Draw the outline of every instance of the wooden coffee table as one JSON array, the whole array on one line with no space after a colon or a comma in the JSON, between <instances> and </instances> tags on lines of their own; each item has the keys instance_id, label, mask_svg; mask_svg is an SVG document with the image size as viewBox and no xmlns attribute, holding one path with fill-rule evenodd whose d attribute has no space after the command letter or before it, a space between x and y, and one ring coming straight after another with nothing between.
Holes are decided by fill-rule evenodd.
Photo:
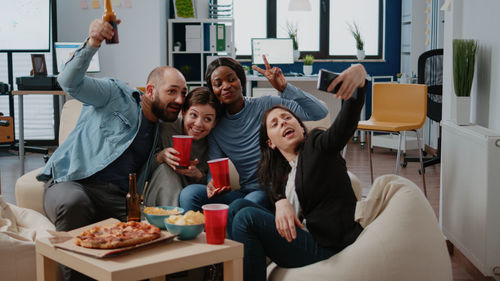
<instances>
[{"instance_id":1,"label":"wooden coffee table","mask_svg":"<svg viewBox=\"0 0 500 281\"><path fill-rule=\"evenodd\" d=\"M165 279L164 275L223 262L224 280L243 280L243 244L227 239L223 245L214 245L206 244L205 233L201 233L196 239L187 241L176 240L169 242L160 242L126 252L116 256L99 259L53 247L47 237L36 240L36 255L37 281L56 280L56 263L63 264L88 276L98 280L139 280L148 279L157 281Z\"/></svg>"}]
</instances>

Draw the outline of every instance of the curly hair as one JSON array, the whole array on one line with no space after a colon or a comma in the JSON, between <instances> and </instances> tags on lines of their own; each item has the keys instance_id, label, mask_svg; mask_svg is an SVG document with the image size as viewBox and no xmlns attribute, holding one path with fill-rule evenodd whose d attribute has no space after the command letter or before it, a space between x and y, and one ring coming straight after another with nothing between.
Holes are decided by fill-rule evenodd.
<instances>
[{"instance_id":1,"label":"curly hair","mask_svg":"<svg viewBox=\"0 0 500 281\"><path fill-rule=\"evenodd\" d=\"M240 81L242 88L242 93L246 93L246 77L245 72L242 66L239 62L234 59L230 57L220 57L210 63L207 67L205 74L205 80L209 89L213 94L213 90L211 81L211 77L213 73L218 67L222 66L226 66L232 69L236 74Z\"/></svg>"}]
</instances>

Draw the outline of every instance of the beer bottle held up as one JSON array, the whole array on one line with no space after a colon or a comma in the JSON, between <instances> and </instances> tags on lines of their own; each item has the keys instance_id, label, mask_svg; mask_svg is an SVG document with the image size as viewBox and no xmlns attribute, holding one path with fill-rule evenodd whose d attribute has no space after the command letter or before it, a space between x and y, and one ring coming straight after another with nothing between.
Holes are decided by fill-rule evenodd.
<instances>
[{"instance_id":1,"label":"beer bottle held up","mask_svg":"<svg viewBox=\"0 0 500 281\"><path fill-rule=\"evenodd\" d=\"M110 39L106 39L106 43L109 44L115 44L119 43L118 30L118 25L117 21L116 16L112 8L111 0L105 0L105 11L103 17L102 16L103 21L110 23L112 25L114 33L113 37Z\"/></svg>"},{"instance_id":2,"label":"beer bottle held up","mask_svg":"<svg viewBox=\"0 0 500 281\"><path fill-rule=\"evenodd\" d=\"M138 193L136 177L136 173L130 173L129 176L129 190L126 196L127 212L127 221L135 221L140 222L141 220L141 214L140 197Z\"/></svg>"}]
</instances>

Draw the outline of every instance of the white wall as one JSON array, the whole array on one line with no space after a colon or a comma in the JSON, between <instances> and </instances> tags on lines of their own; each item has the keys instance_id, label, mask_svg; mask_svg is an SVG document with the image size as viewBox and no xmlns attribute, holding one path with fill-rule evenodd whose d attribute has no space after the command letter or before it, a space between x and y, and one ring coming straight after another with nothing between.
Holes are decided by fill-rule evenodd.
<instances>
[{"instance_id":1,"label":"white wall","mask_svg":"<svg viewBox=\"0 0 500 281\"><path fill-rule=\"evenodd\" d=\"M102 45L99 51L100 58L101 72L94 75L98 77L114 77L126 82L132 87L145 85L148 74L155 66L166 65L166 46L167 42L166 35L166 29L168 13L168 0L131 0L132 8L125 8L122 1L122 7L114 7L115 12L122 21L118 28L120 44L114 45ZM103 12L102 1L100 9L93 9L89 0L87 9L80 9L80 1L57 1L57 16L58 42L83 42L88 36L89 26L93 19L102 17Z\"/></svg>"},{"instance_id":2,"label":"white wall","mask_svg":"<svg viewBox=\"0 0 500 281\"><path fill-rule=\"evenodd\" d=\"M450 11L446 12L445 19L444 66L443 107L443 119L448 120L453 120L454 116L453 102L454 92L453 88L452 43L452 39L473 39L478 40L478 51L476 59L476 70L474 80L472 87L472 118L472 122L500 133L500 87L500 42L500 36L498 36L498 26L500 26L500 17L497 15L500 10L500 1L496 0L483 0L479 1L471 0L454 0Z\"/></svg>"}]
</instances>

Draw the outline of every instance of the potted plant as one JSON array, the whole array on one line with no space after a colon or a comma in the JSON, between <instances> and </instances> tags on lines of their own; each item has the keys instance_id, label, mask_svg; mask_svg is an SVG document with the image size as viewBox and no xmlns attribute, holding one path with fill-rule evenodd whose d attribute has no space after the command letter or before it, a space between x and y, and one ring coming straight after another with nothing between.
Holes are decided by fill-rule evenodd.
<instances>
[{"instance_id":1,"label":"potted plant","mask_svg":"<svg viewBox=\"0 0 500 281\"><path fill-rule=\"evenodd\" d=\"M364 42L361 36L359 28L355 21L352 25L348 23L348 24L350 31L354 38L356 43L357 55L358 60L361 60L365 58L364 46Z\"/></svg>"},{"instance_id":2,"label":"potted plant","mask_svg":"<svg viewBox=\"0 0 500 281\"><path fill-rule=\"evenodd\" d=\"M472 84L474 75L475 61L475 56L477 49L477 43L475 40L455 39L453 42L453 66L454 88L456 96L456 123L459 125L464 125L469 124L470 118L470 97Z\"/></svg>"},{"instance_id":3,"label":"potted plant","mask_svg":"<svg viewBox=\"0 0 500 281\"><path fill-rule=\"evenodd\" d=\"M294 53L293 52L294 60L295 61L297 61L299 59L300 53L298 46L297 36L298 30L297 24L292 23L287 21L287 32L289 36L289 38L291 38L293 43L293 47Z\"/></svg>"},{"instance_id":4,"label":"potted plant","mask_svg":"<svg viewBox=\"0 0 500 281\"><path fill-rule=\"evenodd\" d=\"M403 84L409 83L408 75L405 73L398 73L397 75L397 79L398 83Z\"/></svg>"},{"instance_id":5,"label":"potted plant","mask_svg":"<svg viewBox=\"0 0 500 281\"><path fill-rule=\"evenodd\" d=\"M180 71L184 76L187 81L189 81L191 78L191 66L189 65L182 65L179 70L180 70Z\"/></svg>"},{"instance_id":6,"label":"potted plant","mask_svg":"<svg viewBox=\"0 0 500 281\"><path fill-rule=\"evenodd\" d=\"M249 75L250 73L250 67L248 65L244 65L242 66L244 70L246 75Z\"/></svg>"},{"instance_id":7,"label":"potted plant","mask_svg":"<svg viewBox=\"0 0 500 281\"><path fill-rule=\"evenodd\" d=\"M314 56L310 55L306 55L304 58L303 74L304 73L306 75L311 75L312 73L312 65L314 61Z\"/></svg>"},{"instance_id":8,"label":"potted plant","mask_svg":"<svg viewBox=\"0 0 500 281\"><path fill-rule=\"evenodd\" d=\"M176 43L175 41L174 47L174 51L178 52L178 50L179 52L182 46L182 43L178 41Z\"/></svg>"}]
</instances>

